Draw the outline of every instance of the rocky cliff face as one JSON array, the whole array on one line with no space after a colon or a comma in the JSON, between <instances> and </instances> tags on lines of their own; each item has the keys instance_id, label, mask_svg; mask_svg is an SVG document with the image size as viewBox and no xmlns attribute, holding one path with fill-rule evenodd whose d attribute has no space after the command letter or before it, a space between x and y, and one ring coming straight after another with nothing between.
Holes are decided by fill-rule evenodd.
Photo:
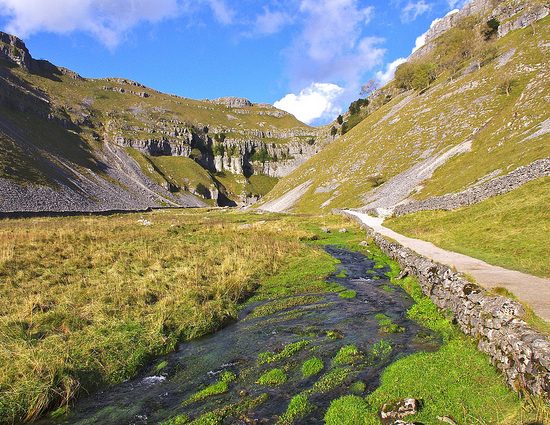
<instances>
[{"instance_id":1,"label":"rocky cliff face","mask_svg":"<svg viewBox=\"0 0 550 425\"><path fill-rule=\"evenodd\" d=\"M428 31L425 36L425 45L412 54L410 59L417 59L431 52L433 46L432 42L450 29L455 27L459 22L465 18L473 16L483 16L488 20L493 18L497 19L500 23L498 30L498 36L503 37L511 31L524 28L545 17L549 14L550 9L548 5L537 1L513 0L472 0L456 13L452 13L436 21Z\"/></svg>"},{"instance_id":2,"label":"rocky cliff face","mask_svg":"<svg viewBox=\"0 0 550 425\"><path fill-rule=\"evenodd\" d=\"M79 183L90 169L84 170L72 166L79 163L78 155L93 158L93 162L102 163L101 170L91 170L102 182L107 177L107 186L120 183L133 193L133 185L144 185L159 195L157 204L149 202L126 203L136 209L138 203L148 207L161 204L178 204L184 192L226 204L245 204L263 194L249 185L249 177L258 176L275 179L286 175L319 150L318 130L304 125L291 115L272 106L255 104L246 99L234 97L200 101L164 94L133 81L121 78L86 79L73 72L33 58L21 40L9 34L0 33L0 110L0 138L10 140L26 165L43 178L39 183L49 187L66 185L66 169L76 169L69 179ZM0 178L6 179L3 185L38 184L38 181L26 181L25 167L10 167L10 151L0 148ZM14 187L9 198L14 205L0 205L0 209L40 209L40 202L33 207L16 201L17 196L32 196ZM139 183L121 177L120 170L135 169L141 169ZM58 202L51 205L50 211L63 204L64 209L79 209L79 205L88 205L80 198L75 198L72 206ZM103 200L100 209L120 209L119 203L107 200L112 195L95 197ZM62 164L63 173L54 172L51 163ZM36 197L43 198L51 191L42 189L36 192ZM37 150L43 158L41 166L35 159ZM80 153L72 152L75 143L83 148ZM58 133L55 141L44 135ZM223 174L225 183L218 179L217 174ZM68 151L76 157L65 158ZM71 146L67 150L55 144ZM47 162L50 169L42 169ZM92 188L81 189L93 193Z\"/></svg>"}]
</instances>

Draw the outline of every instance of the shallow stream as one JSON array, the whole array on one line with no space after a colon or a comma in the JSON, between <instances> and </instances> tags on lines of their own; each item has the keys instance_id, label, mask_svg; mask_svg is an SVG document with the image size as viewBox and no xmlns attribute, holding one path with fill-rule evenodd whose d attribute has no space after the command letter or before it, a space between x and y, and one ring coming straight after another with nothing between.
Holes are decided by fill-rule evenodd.
<instances>
[{"instance_id":1,"label":"shallow stream","mask_svg":"<svg viewBox=\"0 0 550 425\"><path fill-rule=\"evenodd\" d=\"M417 351L431 351L438 348L440 342L432 333L407 318L406 313L413 303L410 297L400 288L390 284L386 276L387 269L375 267L375 263L362 254L329 245L325 250L341 262L338 270L327 279L347 288L347 293L308 294L289 303L295 305L258 317L258 307L265 308L269 301L251 305L242 311L238 321L207 337L181 344L178 351L159 359L139 377L80 400L68 416L55 420L49 419L40 423L101 424L156 424L174 417L173 424L185 423L184 414L191 420L213 411L212 417L223 418L223 424L275 423L284 414L292 397L300 393L306 395L312 408L294 422L302 424L320 424L331 401L339 396L352 393L367 394L377 388L382 370L397 359ZM237 379L229 380L226 392L192 402L189 397L217 382L225 371L233 372ZM274 368L282 368L288 379L277 387L256 383L263 373ZM305 379L301 369L304 361L315 356L324 362L323 370ZM339 363L335 359L340 348L352 344L362 353ZM299 342L298 349L281 351L290 344ZM336 368L341 373L330 375Z\"/></svg>"}]
</instances>

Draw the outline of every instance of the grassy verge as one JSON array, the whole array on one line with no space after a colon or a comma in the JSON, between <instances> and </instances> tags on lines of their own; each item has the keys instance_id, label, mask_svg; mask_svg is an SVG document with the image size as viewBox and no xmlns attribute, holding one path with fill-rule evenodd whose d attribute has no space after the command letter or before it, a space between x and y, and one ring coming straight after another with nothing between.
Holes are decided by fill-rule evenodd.
<instances>
[{"instance_id":1,"label":"grassy verge","mask_svg":"<svg viewBox=\"0 0 550 425\"><path fill-rule=\"evenodd\" d=\"M298 292L290 283L297 275L301 276L305 285L321 285L321 277L335 269L331 257L307 242L319 237L306 226L318 220L316 228L327 224L324 219L245 214L205 210L193 211L186 210L100 217L44 218L0 221L0 280L3 284L0 303L0 418L6 422L34 419L46 411L68 404L80 391L120 382L132 376L152 357L172 350L178 341L197 337L213 331L236 316L239 302L258 287L260 281L267 284L256 295L266 297L272 292ZM288 264L310 264L296 273ZM342 225L341 219L330 219L334 226Z\"/></svg>"},{"instance_id":2,"label":"grassy verge","mask_svg":"<svg viewBox=\"0 0 550 425\"><path fill-rule=\"evenodd\" d=\"M456 211L425 211L387 220L384 225L404 235L429 241L443 248L462 253L494 264L544 277L550 277L550 263L544 260L550 257L550 245L546 236L550 233L550 213L548 209L550 202L550 177L546 177L531 182L511 192Z\"/></svg>"},{"instance_id":3,"label":"grassy verge","mask_svg":"<svg viewBox=\"0 0 550 425\"><path fill-rule=\"evenodd\" d=\"M422 400L424 406L416 416L407 417L407 421L415 421L432 424L440 423L438 417L452 418L456 423L503 424L516 424L543 423L550 418L550 411L540 399L523 400L507 388L502 377L490 363L486 355L478 351L473 340L465 336L450 321L441 314L429 298L423 295L420 286L413 276L398 280L399 266L382 253L379 248L372 244L369 249L373 258L381 264L388 264L392 270L388 274L393 284L400 286L412 297L415 303L407 313L410 318L439 334L443 339L443 345L437 352L420 352L403 358L390 365L383 373L379 387L364 399L367 403L366 407L361 399L356 403L351 403L356 398L348 397L332 404L325 418L328 424L347 412L351 415L359 415L359 419L352 423L379 424L378 413L384 403L410 397Z\"/></svg>"}]
</instances>

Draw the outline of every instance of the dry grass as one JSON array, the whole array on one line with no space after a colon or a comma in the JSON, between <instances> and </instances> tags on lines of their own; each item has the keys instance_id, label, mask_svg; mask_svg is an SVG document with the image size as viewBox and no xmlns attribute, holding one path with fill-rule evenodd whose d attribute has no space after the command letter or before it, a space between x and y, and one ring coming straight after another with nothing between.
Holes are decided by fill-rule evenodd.
<instances>
[{"instance_id":1,"label":"dry grass","mask_svg":"<svg viewBox=\"0 0 550 425\"><path fill-rule=\"evenodd\" d=\"M308 237L309 232L302 230L298 219L248 215L202 211L175 211L101 217L44 218L0 221L0 279L2 286L0 305L0 416L5 422L34 419L46 410L67 404L81 388L89 389L129 378L151 357L173 349L178 340L193 338L211 332L236 315L237 302L254 290L260 280L277 272L287 261L303 254L307 248L300 240ZM137 222L141 218L150 220L151 226ZM256 223L243 226L248 221Z\"/></svg>"}]
</instances>

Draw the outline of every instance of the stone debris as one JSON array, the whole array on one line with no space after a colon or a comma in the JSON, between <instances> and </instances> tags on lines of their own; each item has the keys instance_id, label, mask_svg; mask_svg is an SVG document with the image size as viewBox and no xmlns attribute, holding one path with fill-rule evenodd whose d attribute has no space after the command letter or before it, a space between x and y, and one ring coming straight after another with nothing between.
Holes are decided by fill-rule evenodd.
<instances>
[{"instance_id":1,"label":"stone debris","mask_svg":"<svg viewBox=\"0 0 550 425\"><path fill-rule=\"evenodd\" d=\"M464 191L431 198L419 201L413 201L399 205L393 211L393 216L399 216L419 211L430 210L452 210L478 203L491 197L503 194L511 191L535 179L550 175L550 158L546 158L535 161L527 166L520 167L506 175L494 178L472 187Z\"/></svg>"},{"instance_id":2,"label":"stone debris","mask_svg":"<svg viewBox=\"0 0 550 425\"><path fill-rule=\"evenodd\" d=\"M420 408L421 404L419 400L412 398L407 398L394 402L384 404L380 412L380 416L382 420L383 424L397 424L396 420L399 420L412 415L416 414Z\"/></svg>"}]
</instances>

